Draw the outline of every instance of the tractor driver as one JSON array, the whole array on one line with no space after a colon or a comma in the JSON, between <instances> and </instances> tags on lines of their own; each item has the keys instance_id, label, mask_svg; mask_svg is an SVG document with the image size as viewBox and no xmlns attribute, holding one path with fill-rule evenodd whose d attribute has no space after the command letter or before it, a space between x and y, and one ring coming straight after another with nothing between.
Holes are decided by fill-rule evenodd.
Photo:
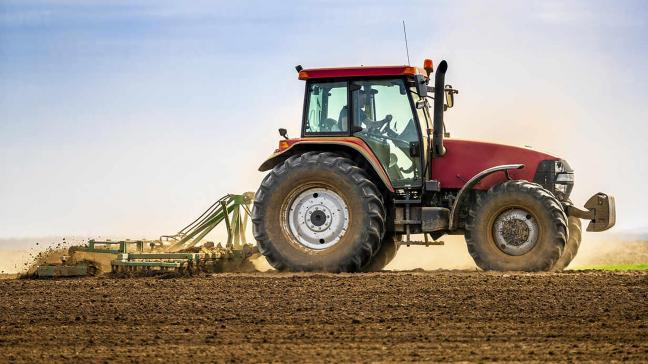
<instances>
[{"instance_id":1,"label":"tractor driver","mask_svg":"<svg viewBox=\"0 0 648 364\"><path fill-rule=\"evenodd\" d=\"M356 112L356 123L360 126L367 129L368 133L381 135L387 133L388 126L384 132L382 129L392 121L392 115L388 114L384 119L377 121L372 120L365 109L367 102L367 97L365 91L360 90L358 93L357 105L360 106ZM348 117L348 107L346 104L341 110L338 119L341 125L346 125Z\"/></svg>"}]
</instances>

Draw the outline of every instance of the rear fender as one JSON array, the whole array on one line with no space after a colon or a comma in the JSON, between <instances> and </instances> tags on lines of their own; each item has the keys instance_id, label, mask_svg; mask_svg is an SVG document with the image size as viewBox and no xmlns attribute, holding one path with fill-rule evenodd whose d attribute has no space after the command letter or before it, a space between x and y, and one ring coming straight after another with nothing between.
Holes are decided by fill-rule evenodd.
<instances>
[{"instance_id":1,"label":"rear fender","mask_svg":"<svg viewBox=\"0 0 648 364\"><path fill-rule=\"evenodd\" d=\"M375 174L380 180L385 188L391 192L395 191L388 176L382 165L376 156L366 143L360 139L356 138L347 138L343 140L332 140L325 138L313 140L296 139L298 140L289 140L289 148L282 150L278 150L262 163L258 170L262 172L270 170L293 155L300 154L310 151L343 151L363 158L372 169Z\"/></svg>"}]
</instances>

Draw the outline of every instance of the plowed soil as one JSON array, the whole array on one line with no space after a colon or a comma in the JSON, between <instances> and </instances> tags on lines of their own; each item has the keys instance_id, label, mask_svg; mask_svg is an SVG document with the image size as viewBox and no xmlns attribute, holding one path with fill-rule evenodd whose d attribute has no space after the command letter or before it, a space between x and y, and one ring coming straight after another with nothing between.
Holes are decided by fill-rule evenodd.
<instances>
[{"instance_id":1,"label":"plowed soil","mask_svg":"<svg viewBox=\"0 0 648 364\"><path fill-rule=\"evenodd\" d=\"M316 274L225 274L196 278L144 278L124 279L102 278L48 280L0 280L0 362L29 362L72 361L78 362L131 361L282 362L508 361L554 362L559 361L648 361L648 272L625 273L579 272L552 274L492 273L440 271L342 275Z\"/></svg>"}]
</instances>

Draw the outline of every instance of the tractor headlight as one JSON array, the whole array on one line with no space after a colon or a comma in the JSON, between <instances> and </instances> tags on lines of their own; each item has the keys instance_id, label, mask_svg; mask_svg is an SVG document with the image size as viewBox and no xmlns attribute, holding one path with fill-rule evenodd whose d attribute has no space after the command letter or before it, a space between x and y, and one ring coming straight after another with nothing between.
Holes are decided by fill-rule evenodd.
<instances>
[{"instance_id":1,"label":"tractor headlight","mask_svg":"<svg viewBox=\"0 0 648 364\"><path fill-rule=\"evenodd\" d=\"M558 173L556 176L555 182L558 183L564 184L571 183L573 184L574 182L574 174L573 172L571 173Z\"/></svg>"},{"instance_id":2,"label":"tractor headlight","mask_svg":"<svg viewBox=\"0 0 648 364\"><path fill-rule=\"evenodd\" d=\"M541 184L546 189L552 192L559 200L563 201L568 200L573 188L574 180L574 172L570 165L564 160L545 160L539 163L534 179L534 182Z\"/></svg>"}]
</instances>

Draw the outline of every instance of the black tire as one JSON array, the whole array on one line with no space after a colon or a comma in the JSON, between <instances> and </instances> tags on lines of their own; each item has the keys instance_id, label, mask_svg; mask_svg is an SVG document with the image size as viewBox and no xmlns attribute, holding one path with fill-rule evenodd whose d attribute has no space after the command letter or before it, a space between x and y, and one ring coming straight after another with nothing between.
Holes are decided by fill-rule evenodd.
<instances>
[{"instance_id":1,"label":"black tire","mask_svg":"<svg viewBox=\"0 0 648 364\"><path fill-rule=\"evenodd\" d=\"M575 257L578 251L582 238L582 228L581 221L578 217L569 216L568 221L569 236L563 253L556 263L553 268L554 271L561 271L568 267L571 262Z\"/></svg>"},{"instance_id":2,"label":"black tire","mask_svg":"<svg viewBox=\"0 0 648 364\"><path fill-rule=\"evenodd\" d=\"M382 241L379 249L371 259L367 265L362 268L362 272L378 272L383 270L395 257L398 250L400 246L398 243L401 239L401 235L386 234Z\"/></svg>"},{"instance_id":3,"label":"black tire","mask_svg":"<svg viewBox=\"0 0 648 364\"><path fill-rule=\"evenodd\" d=\"M567 241L567 218L560 204L552 194L537 184L524 181L508 181L493 187L483 195L478 195L476 203L469 211L465 226L466 230L465 236L469 252L478 267L484 270L509 271L549 271L560 257ZM518 221L523 224L533 224L536 233L530 233L531 229L511 230L512 231L522 231L525 240L517 246L517 236L512 236L510 245L496 243L496 222L501 221L501 226L507 227L512 226L514 219L508 220L502 218L516 213L521 214L523 218ZM509 236L503 229L499 233L498 238ZM511 253L511 249L518 249L515 253ZM530 238L535 234L535 239Z\"/></svg>"},{"instance_id":4,"label":"black tire","mask_svg":"<svg viewBox=\"0 0 648 364\"><path fill-rule=\"evenodd\" d=\"M272 169L264 179L256 194L252 212L253 234L258 243L259 250L274 268L281 271L304 271L357 272L368 263L373 254L378 250L385 231L385 211L381 194L365 172L349 159L330 152L308 152L300 155L292 156ZM323 188L336 194L346 205L348 216L345 232L339 234L337 242L333 245L324 249L317 250L304 245L294 233L288 221L295 200L311 188ZM298 224L302 229L304 224Z\"/></svg>"}]
</instances>

